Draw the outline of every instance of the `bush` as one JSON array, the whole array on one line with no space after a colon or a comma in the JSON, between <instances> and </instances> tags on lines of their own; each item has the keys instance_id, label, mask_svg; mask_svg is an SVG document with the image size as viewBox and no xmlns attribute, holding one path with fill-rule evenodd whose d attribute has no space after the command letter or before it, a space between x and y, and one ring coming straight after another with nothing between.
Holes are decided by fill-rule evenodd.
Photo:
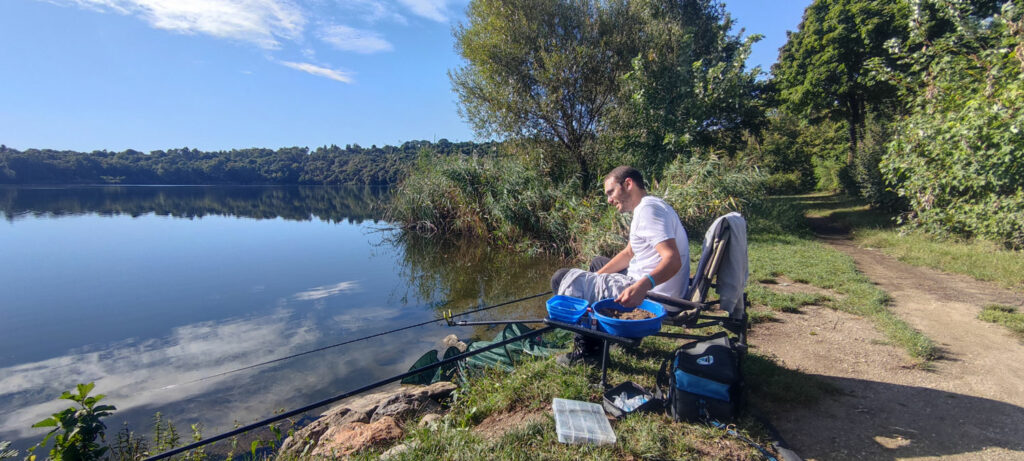
<instances>
[{"instance_id":1,"label":"bush","mask_svg":"<svg viewBox=\"0 0 1024 461\"><path fill-rule=\"evenodd\" d=\"M579 253L578 235L593 202L577 198L573 192L574 186L568 183L557 188L550 180L512 158L485 159L453 157L439 158L424 154L412 169L408 178L400 184L388 207L387 218L409 230L431 235L439 234L449 239L467 239L484 240L498 246L560 254L568 256Z\"/></svg>"},{"instance_id":2,"label":"bush","mask_svg":"<svg viewBox=\"0 0 1024 461\"><path fill-rule=\"evenodd\" d=\"M976 236L998 241L1011 248L1024 248L1024 95L1024 20L1009 1L1001 13L986 23L969 17L952 17L957 29L931 46L909 56L907 62L926 70L910 106L911 113L897 125L897 134L882 161L881 169L887 181L900 185L897 193L907 199L912 210L911 221L931 232Z\"/></svg>"},{"instance_id":3,"label":"bush","mask_svg":"<svg viewBox=\"0 0 1024 461\"><path fill-rule=\"evenodd\" d=\"M787 173L775 173L770 175L765 178L764 183L765 193L772 195L791 195L800 193L806 191L802 185L803 176L799 170Z\"/></svg>"},{"instance_id":4,"label":"bush","mask_svg":"<svg viewBox=\"0 0 1024 461\"><path fill-rule=\"evenodd\" d=\"M879 164L891 139L891 127L887 124L872 118L866 124L864 136L857 150L852 168L852 179L856 186L856 191L870 206L889 212L896 212L906 209L906 201L899 197L883 176L879 168Z\"/></svg>"},{"instance_id":5,"label":"bush","mask_svg":"<svg viewBox=\"0 0 1024 461\"><path fill-rule=\"evenodd\" d=\"M96 405L105 395L88 396L94 387L94 383L76 385L77 394L66 390L59 398L72 401L77 404L54 414L50 417L33 425L33 427L52 427L49 433L38 444L31 448L30 452L47 445L50 439L54 439L53 446L49 452L49 459L57 461L62 460L85 461L102 459L109 448L97 443L97 439L104 442L106 425L99 419L111 415L116 407L109 405ZM34 460L36 455L32 454L29 459Z\"/></svg>"},{"instance_id":6,"label":"bush","mask_svg":"<svg viewBox=\"0 0 1024 461\"><path fill-rule=\"evenodd\" d=\"M743 162L721 160L713 154L698 154L688 159L678 158L668 166L662 179L653 189L655 195L661 196L674 207L688 232L702 231L708 227L715 218L732 211L744 213L747 209L757 205L764 199L764 183L766 176L756 168Z\"/></svg>"}]
</instances>

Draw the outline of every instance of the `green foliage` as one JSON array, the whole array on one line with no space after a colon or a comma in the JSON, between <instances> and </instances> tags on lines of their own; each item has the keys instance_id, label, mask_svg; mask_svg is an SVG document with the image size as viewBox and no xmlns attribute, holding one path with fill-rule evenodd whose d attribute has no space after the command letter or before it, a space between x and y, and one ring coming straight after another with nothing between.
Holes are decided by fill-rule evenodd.
<instances>
[{"instance_id":1,"label":"green foliage","mask_svg":"<svg viewBox=\"0 0 1024 461\"><path fill-rule=\"evenodd\" d=\"M1005 5L1001 14L982 20L965 4L943 0L934 0L956 29L906 57L904 62L918 71L910 88L909 115L898 122L895 137L880 167L887 180L899 186L898 193L907 199L912 211L911 222L931 232L983 237L1001 242L1011 248L1024 248L1024 110L1024 71L1024 28L1020 11L1011 2Z\"/></svg>"},{"instance_id":2,"label":"green foliage","mask_svg":"<svg viewBox=\"0 0 1024 461\"><path fill-rule=\"evenodd\" d=\"M795 115L780 109L767 118L767 125L758 137L749 137L747 146L742 156L753 161L772 175L766 182L767 193L788 194L806 192L816 188L820 190L835 190L839 187L838 172L843 164L847 151L848 140L845 136L845 123L820 120L812 123L805 117Z\"/></svg>"},{"instance_id":3,"label":"green foliage","mask_svg":"<svg viewBox=\"0 0 1024 461\"><path fill-rule=\"evenodd\" d=\"M889 80L876 78L869 70L869 61L895 62L895 58L885 45L888 40L905 40L909 13L905 2L895 2L884 0L817 0L807 8L797 33L792 33L780 52L778 63L772 69L774 80L780 91L780 98L788 111L808 117L817 117L821 113L833 120L846 122L848 134L848 155L845 164L851 164L865 118L871 108L878 110L893 103L897 87Z\"/></svg>"},{"instance_id":4,"label":"green foliage","mask_svg":"<svg viewBox=\"0 0 1024 461\"><path fill-rule=\"evenodd\" d=\"M622 32L619 2L551 0L476 0L469 3L466 22L454 31L457 52L468 62L465 66L450 73L453 87L459 98L461 112L482 136L496 135L509 138L529 138L546 147L550 168L571 169L570 173L580 175L584 187L595 179L594 164L595 150L593 144L602 120L617 91L617 79L628 65L629 55L615 46L621 41L614 36Z\"/></svg>"},{"instance_id":5,"label":"green foliage","mask_svg":"<svg viewBox=\"0 0 1024 461\"><path fill-rule=\"evenodd\" d=\"M110 448L102 445L96 441L103 442L106 426L100 419L110 415L116 408L110 405L97 405L104 395L88 396L96 384L90 383L76 385L77 394L66 390L59 398L69 400L77 404L54 414L50 417L34 424L32 427L52 427L49 433L36 445L31 448L30 452L46 446L51 437L55 441L49 452L49 458L56 461L63 460L75 461L82 460L100 460ZM34 453L29 459L35 459Z\"/></svg>"},{"instance_id":6,"label":"green foliage","mask_svg":"<svg viewBox=\"0 0 1024 461\"><path fill-rule=\"evenodd\" d=\"M497 143L490 142L479 144L470 142L454 143L442 138L436 143L425 141L410 141L401 145L365 148L349 145L344 148L335 145L319 147L311 152L308 148L291 147L274 150L262 148L209 152L186 148L154 151L148 155L131 149L121 152L95 151L91 153L30 149L23 152L0 146L0 184L276 184L280 185L309 184L347 184L388 185L396 183L404 176L408 165L424 148L442 155L492 155L497 149Z\"/></svg>"},{"instance_id":7,"label":"green foliage","mask_svg":"<svg viewBox=\"0 0 1024 461\"><path fill-rule=\"evenodd\" d=\"M895 212L902 211L906 206L905 200L901 199L883 176L879 167L880 161L887 151L887 147L892 138L891 127L887 122L880 121L875 117L869 117L864 132L864 137L857 150L851 170L852 176L861 197L871 206L889 212Z\"/></svg>"},{"instance_id":8,"label":"green foliage","mask_svg":"<svg viewBox=\"0 0 1024 461\"><path fill-rule=\"evenodd\" d=\"M145 458L149 456L148 444L145 438L136 434L130 430L126 421L122 428L117 434L116 440L111 447L111 458L118 461L137 461Z\"/></svg>"},{"instance_id":9,"label":"green foliage","mask_svg":"<svg viewBox=\"0 0 1024 461\"><path fill-rule=\"evenodd\" d=\"M646 0L631 2L628 6L637 28L629 34L637 41L629 72L622 77L622 102L612 114L608 136L612 147L629 155L629 163L655 177L660 176L663 168L681 152L712 147L732 153L740 148L746 131L759 129L764 119L762 94L764 87L757 80L761 68L745 70L745 62L751 47L761 36L754 34L743 40L730 33L732 22L723 5L713 0L674 1Z\"/></svg>"},{"instance_id":10,"label":"green foliage","mask_svg":"<svg viewBox=\"0 0 1024 461\"><path fill-rule=\"evenodd\" d=\"M568 255L574 253L578 232L573 218L581 218L571 187L556 188L550 180L512 158L485 159L473 158L436 158L425 154L414 166L408 178L399 186L387 211L388 219L402 224L405 228L430 235L439 234L450 240L463 239L486 241L496 246Z\"/></svg>"},{"instance_id":11,"label":"green foliage","mask_svg":"<svg viewBox=\"0 0 1024 461\"><path fill-rule=\"evenodd\" d=\"M763 197L762 184L766 175L748 164L737 161L723 160L713 154L706 154L687 159L677 158L666 170L664 176L653 189L652 193L663 198L672 205L679 215L685 227L690 232L701 232L709 226L714 219L731 211L746 213L747 209L758 204Z\"/></svg>"},{"instance_id":12,"label":"green foliage","mask_svg":"<svg viewBox=\"0 0 1024 461\"><path fill-rule=\"evenodd\" d=\"M456 47L468 64L450 73L453 86L459 97L462 113L482 136L497 135L530 146L522 149L548 176L558 181L575 177L580 190L589 191L601 173L621 163L631 163L655 176L680 151L713 144L738 143L744 129L754 127L762 115L756 95L761 87L756 81L759 69L744 71L744 61L757 35L743 41L729 33L732 23L721 4L713 0L572 1L568 0L475 0L468 5L467 23L455 29Z\"/></svg>"}]
</instances>

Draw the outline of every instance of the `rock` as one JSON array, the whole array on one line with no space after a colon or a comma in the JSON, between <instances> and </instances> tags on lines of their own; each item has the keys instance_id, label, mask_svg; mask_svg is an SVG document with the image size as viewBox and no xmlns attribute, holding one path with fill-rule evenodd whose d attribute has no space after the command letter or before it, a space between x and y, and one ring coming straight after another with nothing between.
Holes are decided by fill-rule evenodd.
<instances>
[{"instance_id":1,"label":"rock","mask_svg":"<svg viewBox=\"0 0 1024 461\"><path fill-rule=\"evenodd\" d=\"M440 423L442 419L442 415L435 413L429 413L422 417L418 425L421 427L433 427Z\"/></svg>"},{"instance_id":2,"label":"rock","mask_svg":"<svg viewBox=\"0 0 1024 461\"><path fill-rule=\"evenodd\" d=\"M311 454L315 457L319 456L334 458L341 456L347 456L367 448L400 439L403 435L403 431L394 418L385 416L377 421L369 423L352 422L331 428L321 437L317 446Z\"/></svg>"},{"instance_id":3,"label":"rock","mask_svg":"<svg viewBox=\"0 0 1024 461\"><path fill-rule=\"evenodd\" d=\"M338 405L323 413L320 418L297 431L283 442L280 450L281 454L299 457L303 455L320 453L324 456L329 456L332 451L345 455L364 448L365 444L353 449L348 446L342 446L339 434L347 436L365 432L370 445L390 440L392 428L381 421L390 421L397 427L397 421L418 414L439 412L441 408L439 401L447 397L458 387L450 382L439 382L428 386L415 386L397 387L379 392L345 400ZM378 437L374 431L381 431Z\"/></svg>"},{"instance_id":4,"label":"rock","mask_svg":"<svg viewBox=\"0 0 1024 461\"><path fill-rule=\"evenodd\" d=\"M442 341L443 349L446 349L450 347L455 347L461 352L466 352L467 346L464 342L460 341L456 335L452 334L445 337Z\"/></svg>"},{"instance_id":5,"label":"rock","mask_svg":"<svg viewBox=\"0 0 1024 461\"><path fill-rule=\"evenodd\" d=\"M389 449L380 455L379 460L387 460L397 456L407 451L416 445L410 445L410 444L403 443L394 446Z\"/></svg>"}]
</instances>

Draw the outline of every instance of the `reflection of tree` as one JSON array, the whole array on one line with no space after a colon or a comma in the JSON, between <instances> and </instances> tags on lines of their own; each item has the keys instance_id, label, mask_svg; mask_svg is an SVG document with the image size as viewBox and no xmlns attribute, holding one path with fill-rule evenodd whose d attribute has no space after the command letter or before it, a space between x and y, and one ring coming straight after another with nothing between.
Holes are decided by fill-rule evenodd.
<instances>
[{"instance_id":1,"label":"reflection of tree","mask_svg":"<svg viewBox=\"0 0 1024 461\"><path fill-rule=\"evenodd\" d=\"M267 186L98 186L90 187L29 188L19 187L0 187L0 210L9 221L23 215L46 215L57 216L96 213L103 215L126 215L137 216L150 213L181 218L192 218L210 215L234 216L261 219L283 218L289 220L309 220L314 217L324 220L358 222L369 219L378 220L387 196L387 188L362 186Z\"/></svg>"},{"instance_id":2,"label":"reflection of tree","mask_svg":"<svg viewBox=\"0 0 1024 461\"><path fill-rule=\"evenodd\" d=\"M457 313L473 306L489 305L550 290L550 275L565 263L549 257L527 255L489 248L485 245L455 244L445 244L410 233L397 234L394 244L404 250L399 275L408 282L404 285L419 292L414 293L422 299L438 302L437 307ZM542 317L545 297L541 297L530 301L484 312L474 316L477 320L496 319L533 318ZM449 300L449 304L439 304Z\"/></svg>"}]
</instances>

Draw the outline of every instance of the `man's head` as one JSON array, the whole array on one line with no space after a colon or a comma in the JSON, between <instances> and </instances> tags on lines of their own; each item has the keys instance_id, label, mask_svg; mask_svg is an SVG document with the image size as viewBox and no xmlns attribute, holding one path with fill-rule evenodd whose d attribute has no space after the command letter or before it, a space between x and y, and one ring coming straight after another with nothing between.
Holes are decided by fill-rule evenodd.
<instances>
[{"instance_id":1,"label":"man's head","mask_svg":"<svg viewBox=\"0 0 1024 461\"><path fill-rule=\"evenodd\" d=\"M604 191L609 204L614 205L620 213L632 212L646 194L642 174L634 168L627 166L620 166L613 169L605 178L604 183Z\"/></svg>"}]
</instances>

